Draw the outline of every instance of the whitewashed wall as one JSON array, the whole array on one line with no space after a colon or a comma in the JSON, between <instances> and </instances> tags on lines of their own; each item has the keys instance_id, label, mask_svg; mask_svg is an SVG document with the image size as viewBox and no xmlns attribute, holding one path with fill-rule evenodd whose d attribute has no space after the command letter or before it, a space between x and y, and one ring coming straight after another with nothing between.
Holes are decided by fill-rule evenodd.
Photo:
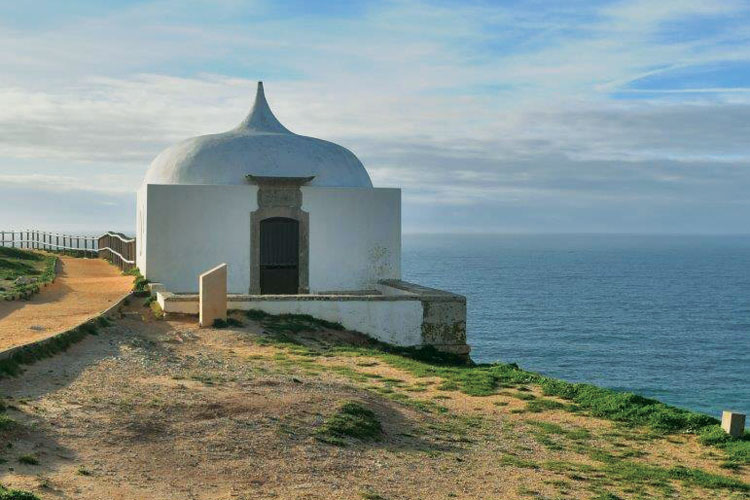
<instances>
[{"instance_id":1,"label":"whitewashed wall","mask_svg":"<svg viewBox=\"0 0 750 500\"><path fill-rule=\"evenodd\" d=\"M198 275L224 262L229 266L228 289L230 293L247 293L249 285L250 249L250 212L257 209L257 186L160 185L146 185L147 200L145 266L145 276L151 281L163 283L170 292L196 292L198 288Z\"/></svg>"},{"instance_id":2,"label":"whitewashed wall","mask_svg":"<svg viewBox=\"0 0 750 500\"><path fill-rule=\"evenodd\" d=\"M227 307L231 310L261 310L270 314L307 314L317 318L340 323L347 329L361 332L381 341L400 346L418 346L424 344L422 330L424 312L422 303L417 296L412 300L372 300L364 297L360 300L354 300L350 297L342 300L309 300L304 298L279 300L277 298L259 299L255 296L250 300L245 297L230 297ZM187 301L185 297L175 297L172 293L158 292L156 296L160 306L166 313L198 314L199 304L197 296L191 296Z\"/></svg>"},{"instance_id":3,"label":"whitewashed wall","mask_svg":"<svg viewBox=\"0 0 750 500\"><path fill-rule=\"evenodd\" d=\"M377 280L400 278L401 245L401 189L335 188L302 187L304 210L310 213L310 264L309 285L312 292L373 289Z\"/></svg>"},{"instance_id":4,"label":"whitewashed wall","mask_svg":"<svg viewBox=\"0 0 750 500\"><path fill-rule=\"evenodd\" d=\"M247 293L250 285L250 213L257 209L257 186L209 185L152 185L144 185L138 192L138 212L145 214L139 218L137 260L139 269L151 281L163 283L170 292L197 292L199 274L225 261L228 265L228 293ZM379 279L399 278L401 241L400 189L303 187L303 209L310 214L309 286L312 292L373 289Z\"/></svg>"},{"instance_id":5,"label":"whitewashed wall","mask_svg":"<svg viewBox=\"0 0 750 500\"><path fill-rule=\"evenodd\" d=\"M146 217L147 209L147 192L146 194L147 185L142 184L136 194L137 199L136 224L136 265L143 275L146 273L147 265L145 254L145 249L147 245Z\"/></svg>"},{"instance_id":6,"label":"whitewashed wall","mask_svg":"<svg viewBox=\"0 0 750 500\"><path fill-rule=\"evenodd\" d=\"M361 332L381 341L400 346L417 346L422 344L423 305L418 299L410 301L313 301L309 300L291 301L258 301L242 303L249 309L258 309L271 314L308 314L317 318L340 323L347 329Z\"/></svg>"}]
</instances>

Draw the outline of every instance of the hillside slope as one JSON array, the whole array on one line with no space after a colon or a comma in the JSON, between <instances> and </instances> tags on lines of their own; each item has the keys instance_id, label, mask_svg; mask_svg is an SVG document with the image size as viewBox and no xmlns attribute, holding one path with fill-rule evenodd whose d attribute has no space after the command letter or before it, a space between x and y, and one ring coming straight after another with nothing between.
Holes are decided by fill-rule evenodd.
<instances>
[{"instance_id":1,"label":"hillside slope","mask_svg":"<svg viewBox=\"0 0 750 500\"><path fill-rule=\"evenodd\" d=\"M161 499L312 498L388 499L407 498L750 498L750 468L739 453L700 443L697 435L673 431L704 423L701 417L660 406L647 411L641 400L629 400L633 408L593 406L578 393L579 401L550 396L550 383L509 365L476 368L446 365L444 360L418 361L397 353L386 353L358 334L308 319L237 315L227 329L198 329L193 319L156 320L148 309L134 303L121 319L71 348L68 352L29 366L21 377L0 379L0 391L9 406L0 433L3 441L0 480L5 486L28 490L43 498L157 498Z\"/></svg>"}]
</instances>

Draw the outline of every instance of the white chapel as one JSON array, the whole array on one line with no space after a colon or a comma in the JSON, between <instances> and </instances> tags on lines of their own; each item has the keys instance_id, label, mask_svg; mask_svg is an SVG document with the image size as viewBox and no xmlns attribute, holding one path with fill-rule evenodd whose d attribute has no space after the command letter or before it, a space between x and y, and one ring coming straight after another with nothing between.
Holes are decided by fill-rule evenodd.
<instances>
[{"instance_id":1,"label":"white chapel","mask_svg":"<svg viewBox=\"0 0 750 500\"><path fill-rule=\"evenodd\" d=\"M469 351L465 343L465 297L401 282L401 189L374 187L362 162L346 148L324 140L293 133L276 119L265 97L263 83L259 82L253 107L245 119L231 131L189 138L166 149L154 159L137 194L137 266L145 277L157 285L159 302L166 312L192 312L197 306L198 275L220 263L227 263L230 308L243 309L263 309L271 313L305 313L341 323L385 341L401 345L434 345L453 352ZM425 337L425 329L449 327L459 337L449 338L438 332L434 338Z\"/></svg>"}]
</instances>

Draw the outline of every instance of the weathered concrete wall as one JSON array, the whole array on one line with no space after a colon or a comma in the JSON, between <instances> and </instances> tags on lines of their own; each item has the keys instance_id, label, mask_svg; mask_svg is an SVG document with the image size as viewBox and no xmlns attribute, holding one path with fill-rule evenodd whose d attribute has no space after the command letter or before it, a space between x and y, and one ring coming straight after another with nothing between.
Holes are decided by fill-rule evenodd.
<instances>
[{"instance_id":1,"label":"weathered concrete wall","mask_svg":"<svg viewBox=\"0 0 750 500\"><path fill-rule=\"evenodd\" d=\"M229 293L246 294L251 290L251 212L257 210L257 186L249 184L245 186L181 185L144 185L138 193L138 210L143 216L138 228L137 260L139 269L149 280L163 283L167 290L178 293L196 293L198 289L198 275L218 262L226 262L229 266ZM379 279L400 278L400 189L302 187L303 209L309 213L309 287L311 291L348 291L374 288Z\"/></svg>"},{"instance_id":2,"label":"weathered concrete wall","mask_svg":"<svg viewBox=\"0 0 750 500\"><path fill-rule=\"evenodd\" d=\"M470 349L467 343L466 328L466 298L463 296L398 280L382 280L379 285L385 289L391 289L391 293L411 294L419 299L422 305L423 314L421 325L421 344L433 346L440 350L460 354L468 354Z\"/></svg>"}]
</instances>

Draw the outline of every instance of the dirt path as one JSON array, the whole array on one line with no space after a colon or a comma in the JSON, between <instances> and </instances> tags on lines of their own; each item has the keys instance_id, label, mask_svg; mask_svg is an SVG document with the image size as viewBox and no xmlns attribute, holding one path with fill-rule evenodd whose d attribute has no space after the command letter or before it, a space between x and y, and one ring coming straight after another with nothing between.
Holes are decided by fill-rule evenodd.
<instances>
[{"instance_id":1,"label":"dirt path","mask_svg":"<svg viewBox=\"0 0 750 500\"><path fill-rule=\"evenodd\" d=\"M117 268L100 259L80 259L68 257L60 257L60 269L55 282L27 301L0 302L0 351L45 338L73 327L104 310L127 293L132 287L132 277L122 275Z\"/></svg>"}]
</instances>

